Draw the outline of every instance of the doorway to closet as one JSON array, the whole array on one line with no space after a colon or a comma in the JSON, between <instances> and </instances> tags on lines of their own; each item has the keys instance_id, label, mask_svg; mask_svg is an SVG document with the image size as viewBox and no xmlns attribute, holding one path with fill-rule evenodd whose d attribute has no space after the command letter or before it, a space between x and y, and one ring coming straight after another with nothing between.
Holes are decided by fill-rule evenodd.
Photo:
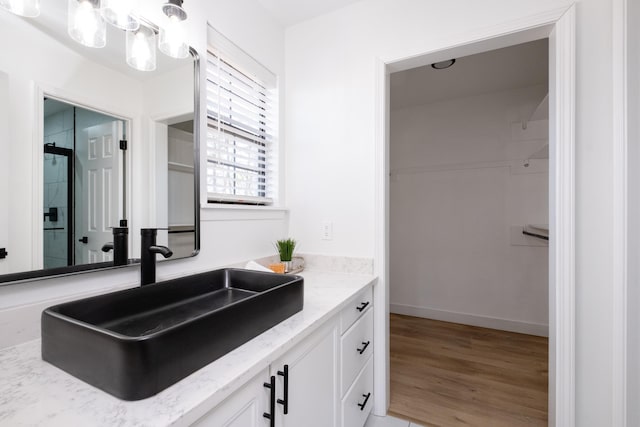
<instances>
[{"instance_id":1,"label":"doorway to closet","mask_svg":"<svg viewBox=\"0 0 640 427\"><path fill-rule=\"evenodd\" d=\"M549 302L549 96L549 39L543 39L393 73L390 78L389 281L390 316L391 414L426 425L547 425Z\"/></svg>"}]
</instances>

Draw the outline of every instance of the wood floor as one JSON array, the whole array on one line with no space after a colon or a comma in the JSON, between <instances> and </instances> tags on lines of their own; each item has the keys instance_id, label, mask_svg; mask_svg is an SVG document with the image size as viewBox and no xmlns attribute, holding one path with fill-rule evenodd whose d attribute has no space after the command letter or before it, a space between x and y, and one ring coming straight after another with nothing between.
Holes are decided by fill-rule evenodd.
<instances>
[{"instance_id":1,"label":"wood floor","mask_svg":"<svg viewBox=\"0 0 640 427\"><path fill-rule=\"evenodd\" d=\"M390 415L409 420L425 426L463 426L498 427L547 426L548 342L546 338L392 314L390 319L391 395Z\"/></svg>"}]
</instances>

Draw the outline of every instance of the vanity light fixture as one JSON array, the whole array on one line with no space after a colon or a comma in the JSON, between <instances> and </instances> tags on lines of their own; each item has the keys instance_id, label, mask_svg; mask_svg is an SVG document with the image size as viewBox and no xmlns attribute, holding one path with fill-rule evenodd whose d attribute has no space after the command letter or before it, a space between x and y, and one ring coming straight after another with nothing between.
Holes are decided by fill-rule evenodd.
<instances>
[{"instance_id":1,"label":"vanity light fixture","mask_svg":"<svg viewBox=\"0 0 640 427\"><path fill-rule=\"evenodd\" d=\"M40 15L40 9L39 0L0 0L0 7L8 11L20 16L27 17L36 17Z\"/></svg>"},{"instance_id":2,"label":"vanity light fixture","mask_svg":"<svg viewBox=\"0 0 640 427\"><path fill-rule=\"evenodd\" d=\"M183 0L170 0L162 6L163 13L167 16L166 25L161 26L159 32L159 41L158 46L161 51L170 57L179 58L186 58L189 54L189 49L186 40L186 22L187 15L186 11L182 8Z\"/></svg>"},{"instance_id":3,"label":"vanity light fixture","mask_svg":"<svg viewBox=\"0 0 640 427\"><path fill-rule=\"evenodd\" d=\"M126 31L126 60L128 64L135 69L142 71L152 71L156 69L156 35L153 29L142 24L134 31Z\"/></svg>"},{"instance_id":4,"label":"vanity light fixture","mask_svg":"<svg viewBox=\"0 0 640 427\"><path fill-rule=\"evenodd\" d=\"M455 64L456 60L457 59L451 59L443 61L439 62L433 63L432 62L431 67L435 69L440 70L448 68Z\"/></svg>"},{"instance_id":5,"label":"vanity light fixture","mask_svg":"<svg viewBox=\"0 0 640 427\"><path fill-rule=\"evenodd\" d=\"M68 0L68 33L72 39L85 46L97 48L103 48L106 44L106 23L103 19L100 12L100 0Z\"/></svg>"},{"instance_id":6,"label":"vanity light fixture","mask_svg":"<svg viewBox=\"0 0 640 427\"><path fill-rule=\"evenodd\" d=\"M138 20L135 16L135 12L137 5L137 0L102 0L101 9L101 14L106 22L118 28L131 31L139 29L140 24Z\"/></svg>"}]
</instances>

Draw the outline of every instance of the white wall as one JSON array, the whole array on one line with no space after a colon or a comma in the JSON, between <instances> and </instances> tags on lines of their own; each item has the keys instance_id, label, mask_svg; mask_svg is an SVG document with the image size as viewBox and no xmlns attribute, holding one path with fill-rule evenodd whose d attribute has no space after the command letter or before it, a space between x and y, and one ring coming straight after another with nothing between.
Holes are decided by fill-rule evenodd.
<instances>
[{"instance_id":1,"label":"white wall","mask_svg":"<svg viewBox=\"0 0 640 427\"><path fill-rule=\"evenodd\" d=\"M526 168L523 161L548 143L548 120L532 122L523 131L522 124L547 92L546 84L526 88L455 99L391 111L390 148L390 307L392 312L540 335L548 334L548 247L535 238L522 236L520 229L526 224L548 224L548 160L531 160Z\"/></svg>"},{"instance_id":2,"label":"white wall","mask_svg":"<svg viewBox=\"0 0 640 427\"><path fill-rule=\"evenodd\" d=\"M273 254L272 242L287 235L287 216L284 210L268 210L216 208L201 208L201 251L197 257L158 264L158 280ZM54 303L72 299L85 295L135 285L139 280L138 267L129 267L108 271L84 274L65 278L40 280L18 285L0 286L0 348L39 337L39 320L42 309ZM191 0L184 5L189 15L189 41L204 59L206 50L207 21L247 52L282 78L284 70L284 32L280 25L267 16L255 0ZM0 11L0 36L2 51L22 49L33 54L23 55L25 63L17 64L5 61L6 55L0 55L0 71L14 71L19 66L38 65L41 75L22 78L18 76L11 81L11 90L15 91L14 81L19 83L19 93L13 92L11 97L32 97L29 87L30 79L42 80L55 87L60 80L68 80L80 77L61 66L52 68L50 58L28 39L22 40L19 46L14 45L10 25L4 25L10 20L22 25L20 20ZM24 171L30 174L33 169L31 143L28 129L32 127L32 113L28 107L13 105L9 106L16 115L10 125L20 133L12 136L12 140L21 142L10 145L13 173ZM145 217L137 217L136 211L147 211L150 199L148 167L133 168L132 184L133 188L132 201L134 227L144 226ZM140 91L139 83L133 86L123 77L105 76L104 97L117 107L119 100L129 100ZM10 217L10 224L23 227L25 213L30 208L31 180L25 182L18 180L12 183L12 191L25 195L25 203L16 207ZM149 161L141 134L134 132L131 145L133 162ZM80 58L69 51L64 57L56 56L56 64L76 65ZM146 13L152 20L161 2L146 2L145 6L154 6L153 11ZM206 110L204 97L201 101L201 118ZM204 62L199 81L204 88ZM201 134L206 135L206 123L201 120ZM137 108L134 100L129 103L127 111ZM31 239L30 235L22 235L21 239ZM138 242L138 236L133 234L134 241ZM202 173L202 184L206 176Z\"/></svg>"},{"instance_id":3,"label":"white wall","mask_svg":"<svg viewBox=\"0 0 640 427\"><path fill-rule=\"evenodd\" d=\"M287 195L291 212L290 234L304 243L306 252L372 257L374 253L374 199L375 59L408 57L439 48L439 40L506 22L570 4L563 0L482 1L365 0L340 10L289 28L286 33L287 117ZM611 424L612 414L612 296L609 284L613 277L612 244L613 209L612 204L612 79L612 6L610 0L578 0L576 4L577 33L576 136L576 376L576 426L603 426ZM334 220L334 241L321 241L318 231L320 222L326 219Z\"/></svg>"}]
</instances>

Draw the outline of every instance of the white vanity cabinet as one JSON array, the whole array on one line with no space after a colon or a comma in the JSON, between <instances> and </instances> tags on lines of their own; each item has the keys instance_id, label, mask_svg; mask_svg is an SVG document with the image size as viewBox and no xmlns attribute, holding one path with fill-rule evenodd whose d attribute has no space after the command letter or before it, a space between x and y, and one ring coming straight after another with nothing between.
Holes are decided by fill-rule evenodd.
<instances>
[{"instance_id":1,"label":"white vanity cabinet","mask_svg":"<svg viewBox=\"0 0 640 427\"><path fill-rule=\"evenodd\" d=\"M276 375L276 393L277 397L276 414L276 427L338 427L338 351L339 339L337 322L333 319L329 324L313 334L304 341L271 365L271 375Z\"/></svg>"},{"instance_id":2,"label":"white vanity cabinet","mask_svg":"<svg viewBox=\"0 0 640 427\"><path fill-rule=\"evenodd\" d=\"M262 416L268 410L270 394L270 390L264 387L265 380L269 382L269 369L264 369L261 373L257 375L240 389L236 391L219 405L210 411L193 424L194 427L260 427L269 426L268 421Z\"/></svg>"},{"instance_id":3,"label":"white vanity cabinet","mask_svg":"<svg viewBox=\"0 0 640 427\"><path fill-rule=\"evenodd\" d=\"M246 384L192 425L199 427L301 427L338 427L338 360L339 330L338 321L334 318L306 338ZM275 414L275 420L270 421Z\"/></svg>"},{"instance_id":4,"label":"white vanity cabinet","mask_svg":"<svg viewBox=\"0 0 640 427\"><path fill-rule=\"evenodd\" d=\"M373 402L373 298L371 287L367 287L349 304L342 311L340 316L341 330L340 358L341 376L340 396L341 400L340 423L341 427L363 427L372 408Z\"/></svg>"},{"instance_id":5,"label":"white vanity cabinet","mask_svg":"<svg viewBox=\"0 0 640 427\"><path fill-rule=\"evenodd\" d=\"M373 302L371 287L367 287L338 314L328 320L317 330L276 360L267 368L192 425L201 427L362 427L371 411L373 400Z\"/></svg>"}]
</instances>

